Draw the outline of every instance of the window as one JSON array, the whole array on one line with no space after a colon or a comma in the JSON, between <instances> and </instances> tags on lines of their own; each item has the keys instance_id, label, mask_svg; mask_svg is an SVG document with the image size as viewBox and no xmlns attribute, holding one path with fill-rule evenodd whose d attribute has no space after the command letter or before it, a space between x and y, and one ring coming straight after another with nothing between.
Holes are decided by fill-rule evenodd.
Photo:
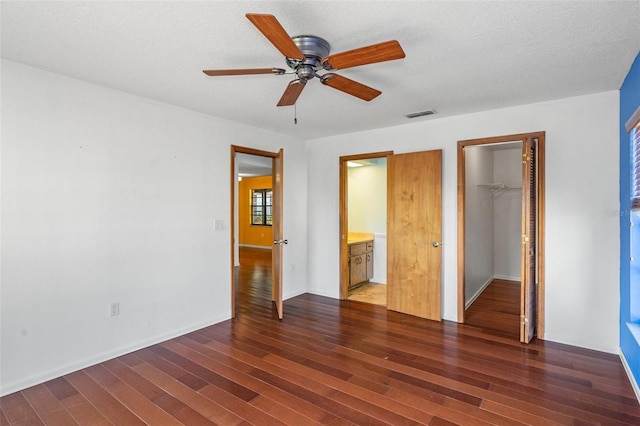
<instances>
[{"instance_id":1,"label":"window","mask_svg":"<svg viewBox=\"0 0 640 426\"><path fill-rule=\"evenodd\" d=\"M630 194L631 211L630 214L630 265L629 308L630 316L628 325L631 331L640 343L640 113L640 108L636 112L626 124L625 128L629 133L631 165L630 170L631 189Z\"/></svg>"},{"instance_id":2,"label":"window","mask_svg":"<svg viewBox=\"0 0 640 426\"><path fill-rule=\"evenodd\" d=\"M630 130L631 151L631 209L640 209L640 121L637 125Z\"/></svg>"},{"instance_id":3,"label":"window","mask_svg":"<svg viewBox=\"0 0 640 426\"><path fill-rule=\"evenodd\" d=\"M255 225L272 226L272 189L253 189L251 192L251 224Z\"/></svg>"}]
</instances>

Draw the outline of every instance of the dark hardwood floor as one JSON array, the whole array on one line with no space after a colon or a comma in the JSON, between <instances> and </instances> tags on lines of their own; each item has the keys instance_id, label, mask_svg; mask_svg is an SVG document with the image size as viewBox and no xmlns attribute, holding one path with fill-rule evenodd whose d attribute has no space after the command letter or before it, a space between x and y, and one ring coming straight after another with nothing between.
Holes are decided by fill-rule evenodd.
<instances>
[{"instance_id":1,"label":"dark hardwood floor","mask_svg":"<svg viewBox=\"0 0 640 426\"><path fill-rule=\"evenodd\" d=\"M277 320L271 306L268 261L259 259L264 253L242 250L237 319L226 321L3 397L0 401L0 424L95 425L206 425L348 424L369 425L505 425L528 424L539 425L640 424L640 410L618 356L544 341L523 345L512 338L486 332L479 327L431 321L387 311L384 307L360 302L338 300L307 294L285 301L284 321Z\"/></svg>"},{"instance_id":2,"label":"dark hardwood floor","mask_svg":"<svg viewBox=\"0 0 640 426\"><path fill-rule=\"evenodd\" d=\"M465 325L482 329L485 333L503 336L509 338L519 340L520 332L519 326L520 308L520 283L518 282L503 280L493 280L465 312Z\"/></svg>"}]
</instances>

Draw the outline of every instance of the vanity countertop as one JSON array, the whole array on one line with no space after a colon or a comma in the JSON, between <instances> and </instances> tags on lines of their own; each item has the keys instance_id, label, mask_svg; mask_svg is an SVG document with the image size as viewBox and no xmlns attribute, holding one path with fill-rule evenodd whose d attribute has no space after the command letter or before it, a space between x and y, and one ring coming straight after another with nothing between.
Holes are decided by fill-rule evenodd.
<instances>
[{"instance_id":1,"label":"vanity countertop","mask_svg":"<svg viewBox=\"0 0 640 426\"><path fill-rule=\"evenodd\" d=\"M373 241L374 239L374 234L372 233L358 232L349 232L348 235L347 242L350 246L350 244L355 244L364 242Z\"/></svg>"}]
</instances>

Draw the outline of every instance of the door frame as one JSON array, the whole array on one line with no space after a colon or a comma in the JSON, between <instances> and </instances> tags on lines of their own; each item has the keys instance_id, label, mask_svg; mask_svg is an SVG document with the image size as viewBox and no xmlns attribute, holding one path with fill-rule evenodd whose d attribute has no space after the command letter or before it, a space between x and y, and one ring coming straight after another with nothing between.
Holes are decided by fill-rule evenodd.
<instances>
[{"instance_id":1,"label":"door frame","mask_svg":"<svg viewBox=\"0 0 640 426\"><path fill-rule=\"evenodd\" d=\"M235 158L237 153L241 153L246 154L270 158L272 159L272 175L276 165L275 163L279 153L275 153L267 151L234 145L231 145L230 160L230 242L230 251L231 291L231 318L235 318L235 310L236 306L235 293L235 252L236 240L235 236L236 228L235 220L236 216L236 187L237 181L236 162ZM282 284L280 281L279 288L275 286L278 284L272 281L272 295L278 294L282 295ZM281 219L273 217L273 221ZM282 267L282 261L279 266Z\"/></svg>"},{"instance_id":2,"label":"door frame","mask_svg":"<svg viewBox=\"0 0 640 426\"><path fill-rule=\"evenodd\" d=\"M537 167L537 186L536 208L538 239L536 248L537 264L538 290L536 304L537 308L536 323L536 334L539 339L544 339L545 283L545 170L545 131L486 138L465 140L458 141L457 152L457 232L458 239L457 246L458 297L457 316L458 323L464 323L465 317L465 182L466 178L465 167L465 147L472 146L496 144L522 141L526 138L538 138Z\"/></svg>"},{"instance_id":3,"label":"door frame","mask_svg":"<svg viewBox=\"0 0 640 426\"><path fill-rule=\"evenodd\" d=\"M393 151L384 151L380 152L357 154L339 157L339 183L340 187L339 202L339 226L340 238L339 247L340 295L340 299L347 299L348 295L349 276L348 259L349 255L348 250L347 238L348 232L348 167L347 163L350 161L365 160L367 159L387 157L393 155Z\"/></svg>"}]
</instances>

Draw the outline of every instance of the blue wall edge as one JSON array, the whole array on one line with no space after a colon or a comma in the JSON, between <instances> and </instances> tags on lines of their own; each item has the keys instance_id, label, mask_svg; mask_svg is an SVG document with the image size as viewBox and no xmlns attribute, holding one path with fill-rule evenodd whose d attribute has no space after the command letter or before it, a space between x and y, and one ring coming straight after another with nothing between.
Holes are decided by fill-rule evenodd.
<instances>
[{"instance_id":1,"label":"blue wall edge","mask_svg":"<svg viewBox=\"0 0 640 426\"><path fill-rule=\"evenodd\" d=\"M637 385L640 380L640 341L636 337L629 326L630 318L630 304L631 300L630 287L631 282L630 259L630 230L629 226L630 216L630 160L629 137L625 128L625 123L640 105L640 53L635 59L620 89L620 232L620 356L637 398L640 403L640 390ZM631 324L632 328L640 326L636 324Z\"/></svg>"}]
</instances>

